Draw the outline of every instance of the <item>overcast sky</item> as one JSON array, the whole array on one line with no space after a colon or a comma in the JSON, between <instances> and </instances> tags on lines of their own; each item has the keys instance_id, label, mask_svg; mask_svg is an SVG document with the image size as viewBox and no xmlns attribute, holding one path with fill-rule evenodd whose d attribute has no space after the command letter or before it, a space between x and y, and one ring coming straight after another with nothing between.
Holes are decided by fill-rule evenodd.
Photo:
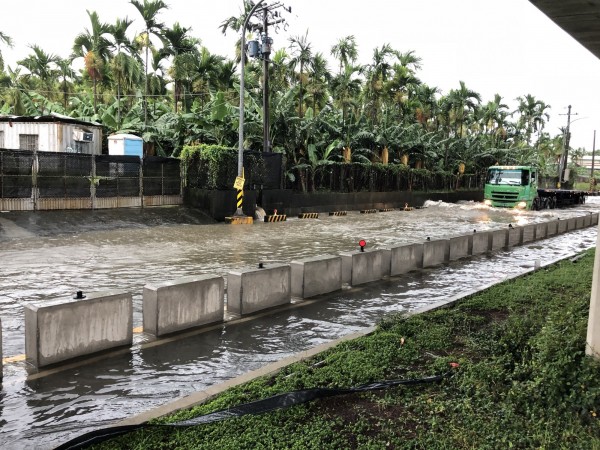
<instances>
[{"instance_id":1,"label":"overcast sky","mask_svg":"<svg viewBox=\"0 0 600 450\"><path fill-rule=\"evenodd\" d=\"M289 45L288 36L307 33L314 51L319 51L330 58L330 50L340 37L355 35L359 48L359 62L369 63L374 49L386 43L403 52L413 50L422 59L423 67L418 74L421 80L445 93L459 85L459 80L482 95L483 102L493 99L495 93L501 94L512 111L517 107L516 97L531 94L551 105L551 120L545 129L554 135L566 124L567 105L571 104L576 115L572 119L572 147L584 147L591 151L594 129L599 129L598 148L600 145L600 61L556 25L527 0L371 0L364 2L349 0L285 0L284 5L293 7L291 14L284 13L289 29L273 35L275 50ZM132 29L139 32L144 28L136 9L126 0L30 0L22 2L5 2L0 17L0 30L14 39L14 49L2 48L2 53L10 65L29 54L28 44L37 44L46 51L64 57L68 56L75 36L90 25L85 9L97 11L102 21L113 23L118 16L135 19ZM183 26L192 27L192 35L199 38L211 52L233 58L236 36L230 31L227 36L222 36L219 25L226 17L240 14L242 0L164 0L171 7L159 18L168 25L178 22Z\"/></svg>"}]
</instances>

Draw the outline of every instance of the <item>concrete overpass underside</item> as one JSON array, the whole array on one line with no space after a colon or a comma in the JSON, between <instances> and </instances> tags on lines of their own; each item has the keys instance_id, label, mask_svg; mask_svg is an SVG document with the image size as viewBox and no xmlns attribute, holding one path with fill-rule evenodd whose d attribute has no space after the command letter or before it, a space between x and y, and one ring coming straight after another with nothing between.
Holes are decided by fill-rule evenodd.
<instances>
[{"instance_id":1,"label":"concrete overpass underside","mask_svg":"<svg viewBox=\"0 0 600 450\"><path fill-rule=\"evenodd\" d=\"M597 57L600 58L600 0L530 0L531 3L539 9L558 25Z\"/></svg>"}]
</instances>

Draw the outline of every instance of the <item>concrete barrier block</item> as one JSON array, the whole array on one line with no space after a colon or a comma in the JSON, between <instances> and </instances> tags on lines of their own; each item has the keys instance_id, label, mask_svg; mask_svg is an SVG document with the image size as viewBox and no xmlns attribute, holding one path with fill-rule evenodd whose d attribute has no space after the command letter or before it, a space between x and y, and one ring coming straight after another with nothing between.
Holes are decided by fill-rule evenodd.
<instances>
[{"instance_id":1,"label":"concrete barrier block","mask_svg":"<svg viewBox=\"0 0 600 450\"><path fill-rule=\"evenodd\" d=\"M391 249L385 248L381 248L382 254L382 277L389 277L391 272Z\"/></svg>"},{"instance_id":2,"label":"concrete barrier block","mask_svg":"<svg viewBox=\"0 0 600 450\"><path fill-rule=\"evenodd\" d=\"M301 298L308 298L336 291L342 289L342 259L340 256L326 255L322 256L302 259L290 262L291 272L291 291L293 296Z\"/></svg>"},{"instance_id":3,"label":"concrete barrier block","mask_svg":"<svg viewBox=\"0 0 600 450\"><path fill-rule=\"evenodd\" d=\"M568 224L567 220L558 220L558 229L557 233L560 234L567 232L568 228Z\"/></svg>"},{"instance_id":4,"label":"concrete barrier block","mask_svg":"<svg viewBox=\"0 0 600 450\"><path fill-rule=\"evenodd\" d=\"M536 238L535 232L536 228L536 224L531 224L521 227L523 228L522 237L522 242L523 244L534 241Z\"/></svg>"},{"instance_id":5,"label":"concrete barrier block","mask_svg":"<svg viewBox=\"0 0 600 450\"><path fill-rule=\"evenodd\" d=\"M158 284L150 284L145 286L143 290L143 326L144 332L159 336L199 326L222 321L224 316L224 279L220 276L205 274L207 275L189 276Z\"/></svg>"},{"instance_id":6,"label":"concrete barrier block","mask_svg":"<svg viewBox=\"0 0 600 450\"><path fill-rule=\"evenodd\" d=\"M423 268L439 265L449 261L450 243L450 239L441 239L439 240L427 241L423 243Z\"/></svg>"},{"instance_id":7,"label":"concrete barrier block","mask_svg":"<svg viewBox=\"0 0 600 450\"><path fill-rule=\"evenodd\" d=\"M113 348L132 344L133 334L133 314L132 297L130 293L115 290L89 294L85 299L60 300L47 302L33 303L25 306L25 339L26 359L36 367L41 367Z\"/></svg>"},{"instance_id":8,"label":"concrete barrier block","mask_svg":"<svg viewBox=\"0 0 600 450\"><path fill-rule=\"evenodd\" d=\"M472 252L473 242L473 235L465 235L461 236L450 238L449 249L449 260L452 261L471 256Z\"/></svg>"},{"instance_id":9,"label":"concrete barrier block","mask_svg":"<svg viewBox=\"0 0 600 450\"><path fill-rule=\"evenodd\" d=\"M507 243L507 247L511 247L520 245L522 244L523 232L523 228L518 226L517 227L513 227L508 229Z\"/></svg>"},{"instance_id":10,"label":"concrete barrier block","mask_svg":"<svg viewBox=\"0 0 600 450\"><path fill-rule=\"evenodd\" d=\"M579 218L573 217L575 218L570 218L566 220L567 224L567 231L573 231L577 229L577 219Z\"/></svg>"},{"instance_id":11,"label":"concrete barrier block","mask_svg":"<svg viewBox=\"0 0 600 450\"><path fill-rule=\"evenodd\" d=\"M490 232L491 238L490 250L493 251L504 249L507 245L508 229L503 229L501 230L495 230Z\"/></svg>"},{"instance_id":12,"label":"concrete barrier block","mask_svg":"<svg viewBox=\"0 0 600 450\"><path fill-rule=\"evenodd\" d=\"M539 223L535 224L535 234L536 240L545 239L547 236L547 223L545 222L541 222L543 223Z\"/></svg>"},{"instance_id":13,"label":"concrete barrier block","mask_svg":"<svg viewBox=\"0 0 600 450\"><path fill-rule=\"evenodd\" d=\"M576 218L576 229L581 229L585 228L585 220L586 216L581 216Z\"/></svg>"},{"instance_id":14,"label":"concrete barrier block","mask_svg":"<svg viewBox=\"0 0 600 450\"><path fill-rule=\"evenodd\" d=\"M423 243L414 243L392 248L391 250L390 275L393 276L404 274L423 267Z\"/></svg>"},{"instance_id":15,"label":"concrete barrier block","mask_svg":"<svg viewBox=\"0 0 600 450\"><path fill-rule=\"evenodd\" d=\"M472 234L472 255L477 255L487 253L490 249L490 239L491 237L489 232L477 232Z\"/></svg>"},{"instance_id":16,"label":"concrete barrier block","mask_svg":"<svg viewBox=\"0 0 600 450\"><path fill-rule=\"evenodd\" d=\"M592 224L592 219L591 214L586 214L588 215L582 216L584 217L584 221L583 228L587 228L591 226Z\"/></svg>"},{"instance_id":17,"label":"concrete barrier block","mask_svg":"<svg viewBox=\"0 0 600 450\"><path fill-rule=\"evenodd\" d=\"M341 253L342 263L346 267L350 266L350 279L349 284L354 286L382 279L383 250L371 250L369 251L361 252L361 251Z\"/></svg>"},{"instance_id":18,"label":"concrete barrier block","mask_svg":"<svg viewBox=\"0 0 600 450\"><path fill-rule=\"evenodd\" d=\"M555 236L558 232L558 221L555 220L547 222L547 237Z\"/></svg>"},{"instance_id":19,"label":"concrete barrier block","mask_svg":"<svg viewBox=\"0 0 600 450\"><path fill-rule=\"evenodd\" d=\"M286 304L291 302L291 269L289 265L277 264L262 268L251 269L229 272L227 276L227 305L228 311L242 316L266 309Z\"/></svg>"},{"instance_id":20,"label":"concrete barrier block","mask_svg":"<svg viewBox=\"0 0 600 450\"><path fill-rule=\"evenodd\" d=\"M598 225L599 217L599 213L594 213L592 214L591 215L592 220L591 224L592 226L594 225Z\"/></svg>"}]
</instances>

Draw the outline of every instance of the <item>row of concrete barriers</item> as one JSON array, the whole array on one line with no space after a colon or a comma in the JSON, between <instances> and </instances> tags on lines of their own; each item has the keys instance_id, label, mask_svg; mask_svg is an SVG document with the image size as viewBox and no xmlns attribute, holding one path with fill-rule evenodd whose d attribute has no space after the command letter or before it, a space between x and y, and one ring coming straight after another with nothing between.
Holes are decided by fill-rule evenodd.
<instances>
[{"instance_id":1,"label":"row of concrete barriers","mask_svg":"<svg viewBox=\"0 0 600 450\"><path fill-rule=\"evenodd\" d=\"M511 247L598 224L598 213L573 218L506 228L440 239L385 248L313 257L293 261L289 264L275 264L227 273L227 312L243 316L290 303L292 297L305 299L341 290L344 283L354 286L376 281L388 276L396 276L418 269L436 266L455 260ZM131 346L133 342L133 306L131 293L123 291L91 293L88 297L29 304L25 306L25 344L27 361L38 368L122 346ZM220 276L207 274L187 277L154 285L145 285L143 293L143 331L158 337L223 321L225 316L225 279Z\"/></svg>"}]
</instances>

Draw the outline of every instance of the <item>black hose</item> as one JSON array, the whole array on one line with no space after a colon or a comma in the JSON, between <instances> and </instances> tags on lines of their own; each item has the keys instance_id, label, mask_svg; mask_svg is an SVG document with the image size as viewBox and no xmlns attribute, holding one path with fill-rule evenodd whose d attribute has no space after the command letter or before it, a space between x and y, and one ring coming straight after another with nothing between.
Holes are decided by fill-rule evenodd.
<instances>
[{"instance_id":1,"label":"black hose","mask_svg":"<svg viewBox=\"0 0 600 450\"><path fill-rule=\"evenodd\" d=\"M453 373L448 371L446 374L416 379L380 381L350 388L317 388L294 391L275 395L268 398L247 403L223 410L218 411L180 422L165 424L151 424L147 422L140 424L105 428L86 433L58 446L55 450L70 450L81 449L140 429L152 427L167 427L171 428L195 426L247 415L257 415L305 403L317 399L347 394L380 390L402 385L412 385L439 382Z\"/></svg>"}]
</instances>

